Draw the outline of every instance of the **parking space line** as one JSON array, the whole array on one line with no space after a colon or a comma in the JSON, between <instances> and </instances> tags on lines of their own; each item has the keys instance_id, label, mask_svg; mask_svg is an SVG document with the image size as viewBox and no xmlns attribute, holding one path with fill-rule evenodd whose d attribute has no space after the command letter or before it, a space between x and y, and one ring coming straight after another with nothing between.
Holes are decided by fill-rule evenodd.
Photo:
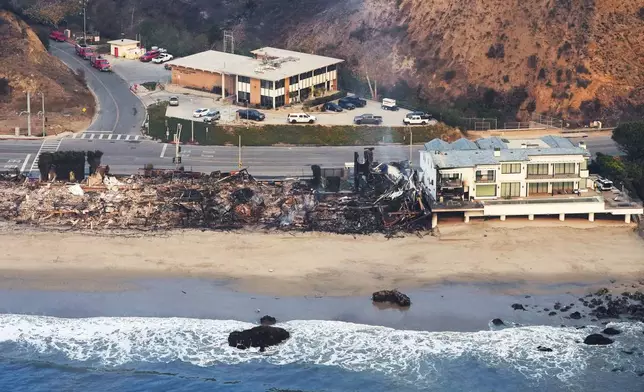
<instances>
[{"instance_id":1,"label":"parking space line","mask_svg":"<svg viewBox=\"0 0 644 392\"><path fill-rule=\"evenodd\" d=\"M120 133L119 135L118 133L117 138L116 140L120 140L122 135Z\"/></svg>"},{"instance_id":2,"label":"parking space line","mask_svg":"<svg viewBox=\"0 0 644 392\"><path fill-rule=\"evenodd\" d=\"M103 139L104 134L99 134L99 139Z\"/></svg>"},{"instance_id":3,"label":"parking space line","mask_svg":"<svg viewBox=\"0 0 644 392\"><path fill-rule=\"evenodd\" d=\"M90 137L90 139L94 139L95 135L96 134L91 134Z\"/></svg>"},{"instance_id":4,"label":"parking space line","mask_svg":"<svg viewBox=\"0 0 644 392\"><path fill-rule=\"evenodd\" d=\"M26 166L31 156L31 154L27 154L25 159L21 168L21 173L25 172Z\"/></svg>"},{"instance_id":5,"label":"parking space line","mask_svg":"<svg viewBox=\"0 0 644 392\"><path fill-rule=\"evenodd\" d=\"M168 144L164 144L160 155L160 158L164 158L164 155L168 146Z\"/></svg>"}]
</instances>

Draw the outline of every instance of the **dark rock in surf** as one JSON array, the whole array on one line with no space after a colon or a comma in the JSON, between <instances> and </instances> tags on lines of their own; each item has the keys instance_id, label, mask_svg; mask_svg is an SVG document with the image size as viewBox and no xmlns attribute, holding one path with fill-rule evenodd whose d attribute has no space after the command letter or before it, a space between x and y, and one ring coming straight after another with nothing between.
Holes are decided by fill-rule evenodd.
<instances>
[{"instance_id":1,"label":"dark rock in surf","mask_svg":"<svg viewBox=\"0 0 644 392\"><path fill-rule=\"evenodd\" d=\"M261 325L266 326L270 326L276 324L277 321L276 318L268 315L264 315L266 316L261 317L260 322Z\"/></svg>"},{"instance_id":2,"label":"dark rock in surf","mask_svg":"<svg viewBox=\"0 0 644 392\"><path fill-rule=\"evenodd\" d=\"M505 325L503 321L500 319L496 318L492 320L492 324L495 326L503 326Z\"/></svg>"},{"instance_id":3,"label":"dark rock in surf","mask_svg":"<svg viewBox=\"0 0 644 392\"><path fill-rule=\"evenodd\" d=\"M576 312L571 313L569 316L571 319L575 319L576 320L581 319L581 317L582 317L580 313L576 311Z\"/></svg>"},{"instance_id":4,"label":"dark rock in surf","mask_svg":"<svg viewBox=\"0 0 644 392\"><path fill-rule=\"evenodd\" d=\"M605 328L602 332L602 334L609 335L617 335L621 333L622 332L614 328L610 327L607 328Z\"/></svg>"},{"instance_id":5,"label":"dark rock in surf","mask_svg":"<svg viewBox=\"0 0 644 392\"><path fill-rule=\"evenodd\" d=\"M553 349L543 346L539 346L537 347L538 351L545 352L552 352L553 350Z\"/></svg>"},{"instance_id":6,"label":"dark rock in surf","mask_svg":"<svg viewBox=\"0 0 644 392\"><path fill-rule=\"evenodd\" d=\"M550 311L548 315L551 316L555 316L557 313L553 311L551 313Z\"/></svg>"},{"instance_id":7,"label":"dark rock in surf","mask_svg":"<svg viewBox=\"0 0 644 392\"><path fill-rule=\"evenodd\" d=\"M523 305L515 303L511 305L512 309L517 310L524 310L524 311L526 310Z\"/></svg>"},{"instance_id":8,"label":"dark rock in surf","mask_svg":"<svg viewBox=\"0 0 644 392\"><path fill-rule=\"evenodd\" d=\"M396 304L402 307L408 307L411 305L411 301L409 297L402 293L397 290L381 290L383 291L374 292L372 295L372 301L375 302L382 303L386 302Z\"/></svg>"},{"instance_id":9,"label":"dark rock in surf","mask_svg":"<svg viewBox=\"0 0 644 392\"><path fill-rule=\"evenodd\" d=\"M605 345L612 344L613 340L604 336L600 334L591 334L586 337L584 341L585 345Z\"/></svg>"},{"instance_id":10,"label":"dark rock in surf","mask_svg":"<svg viewBox=\"0 0 644 392\"><path fill-rule=\"evenodd\" d=\"M261 352L267 347L277 345L288 339L291 336L289 332L282 328L270 326L258 326L247 330L239 331L235 331L229 334L228 341L229 346L238 348L239 349L247 349L251 347L259 347Z\"/></svg>"}]
</instances>

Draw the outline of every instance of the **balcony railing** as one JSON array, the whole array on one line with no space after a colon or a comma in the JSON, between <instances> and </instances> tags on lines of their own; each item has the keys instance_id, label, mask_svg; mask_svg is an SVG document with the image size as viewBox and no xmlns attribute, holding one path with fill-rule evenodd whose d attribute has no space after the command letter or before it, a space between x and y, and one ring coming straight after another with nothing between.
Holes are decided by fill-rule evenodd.
<instances>
[{"instance_id":1,"label":"balcony railing","mask_svg":"<svg viewBox=\"0 0 644 392\"><path fill-rule=\"evenodd\" d=\"M439 180L439 186L442 188L458 188L463 187L463 182L461 179L457 179L445 178Z\"/></svg>"},{"instance_id":2,"label":"balcony railing","mask_svg":"<svg viewBox=\"0 0 644 392\"><path fill-rule=\"evenodd\" d=\"M559 173L555 174L527 174L526 178L530 180L531 179L541 179L562 178L579 178L581 174L577 173Z\"/></svg>"},{"instance_id":3,"label":"balcony railing","mask_svg":"<svg viewBox=\"0 0 644 392\"><path fill-rule=\"evenodd\" d=\"M579 173L557 173L553 175L553 178L576 178L580 177Z\"/></svg>"},{"instance_id":4,"label":"balcony railing","mask_svg":"<svg viewBox=\"0 0 644 392\"><path fill-rule=\"evenodd\" d=\"M476 176L475 181L477 183L492 183L496 182L496 180L495 176Z\"/></svg>"}]
</instances>

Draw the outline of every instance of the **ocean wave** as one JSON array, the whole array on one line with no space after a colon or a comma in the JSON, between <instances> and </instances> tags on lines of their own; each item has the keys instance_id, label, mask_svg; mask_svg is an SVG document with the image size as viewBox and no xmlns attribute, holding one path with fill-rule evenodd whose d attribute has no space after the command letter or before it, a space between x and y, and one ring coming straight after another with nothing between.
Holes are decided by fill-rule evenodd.
<instances>
[{"instance_id":1,"label":"ocean wave","mask_svg":"<svg viewBox=\"0 0 644 392\"><path fill-rule=\"evenodd\" d=\"M463 358L481 361L489 366L514 369L529 379L556 377L563 381L581 374L591 362L603 357L607 365L624 367L628 360L620 351L631 347L644 329L643 323L622 323L614 325L624 331L623 336L611 346L591 347L580 344L586 335L598 331L598 326L581 329L540 326L528 326L470 333L410 331L333 321L290 321L279 325L291 332L291 339L262 355L254 350L243 351L227 346L227 336L232 331L252 327L253 324L238 321L176 318L99 317L70 319L27 315L0 315L0 345L11 345L24 355L36 354L60 354L70 360L94 363L106 366L117 366L139 362L171 362L177 360L204 367L220 364L239 364L254 361L263 361L277 365L298 363L316 365L335 366L352 371L373 371L411 382L430 382L438 376L434 367L435 363ZM542 352L535 349L540 345L552 348L554 352Z\"/></svg>"}]
</instances>

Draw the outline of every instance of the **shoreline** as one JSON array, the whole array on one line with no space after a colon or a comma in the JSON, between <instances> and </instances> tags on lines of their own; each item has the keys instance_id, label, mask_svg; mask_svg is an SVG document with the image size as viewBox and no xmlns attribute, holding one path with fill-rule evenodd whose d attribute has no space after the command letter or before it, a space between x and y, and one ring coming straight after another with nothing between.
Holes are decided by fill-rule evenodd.
<instances>
[{"instance_id":1,"label":"shoreline","mask_svg":"<svg viewBox=\"0 0 644 392\"><path fill-rule=\"evenodd\" d=\"M579 222L564 226L546 221L516 229L519 222L484 222L443 226L437 236L393 238L389 240L382 235L355 236L318 233L266 232L204 232L196 230L146 233L71 232L2 228L0 236L6 250L0 256L1 288L37 288L49 290L119 291L123 280L153 278L200 278L226 281L236 290L251 293L288 296L309 295L333 296L366 295L378 290L396 288L403 290L422 288L434 284L473 283L511 283L525 286L577 282L595 283L616 280L632 283L644 278L644 244L630 226Z\"/></svg>"}]
</instances>

